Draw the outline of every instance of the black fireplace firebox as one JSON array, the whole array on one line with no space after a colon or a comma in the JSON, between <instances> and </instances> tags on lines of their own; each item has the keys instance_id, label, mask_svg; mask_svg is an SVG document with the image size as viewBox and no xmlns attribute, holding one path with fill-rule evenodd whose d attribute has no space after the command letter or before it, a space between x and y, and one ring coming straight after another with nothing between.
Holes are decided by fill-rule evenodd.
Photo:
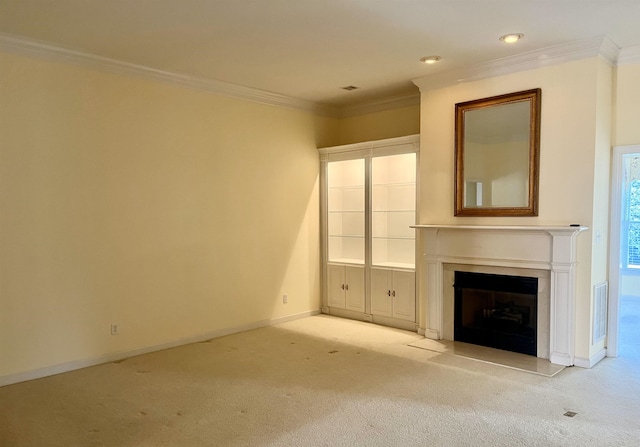
<instances>
[{"instance_id":1,"label":"black fireplace firebox","mask_svg":"<svg viewBox=\"0 0 640 447\"><path fill-rule=\"evenodd\" d=\"M465 272L455 271L454 340L537 356L537 310L538 278Z\"/></svg>"}]
</instances>

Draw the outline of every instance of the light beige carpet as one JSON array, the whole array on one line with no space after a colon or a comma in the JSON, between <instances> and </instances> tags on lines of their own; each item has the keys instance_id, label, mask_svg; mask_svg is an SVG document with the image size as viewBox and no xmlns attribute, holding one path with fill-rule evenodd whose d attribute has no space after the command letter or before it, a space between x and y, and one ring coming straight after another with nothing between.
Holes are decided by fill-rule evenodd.
<instances>
[{"instance_id":1,"label":"light beige carpet","mask_svg":"<svg viewBox=\"0 0 640 447\"><path fill-rule=\"evenodd\" d=\"M408 346L423 338L413 333L321 315L287 323L46 378L0 388L0 443L1 447L80 446L418 446L639 446L640 434L640 362L636 359L605 359L593 369L568 368L550 378ZM574 417L563 416L569 411L576 413Z\"/></svg>"}]
</instances>

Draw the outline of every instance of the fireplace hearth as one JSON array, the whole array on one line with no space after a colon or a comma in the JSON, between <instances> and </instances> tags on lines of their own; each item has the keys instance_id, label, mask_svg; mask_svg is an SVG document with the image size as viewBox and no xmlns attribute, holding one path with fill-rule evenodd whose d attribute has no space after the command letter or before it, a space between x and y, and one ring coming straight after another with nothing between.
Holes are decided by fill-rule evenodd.
<instances>
[{"instance_id":1,"label":"fireplace hearth","mask_svg":"<svg viewBox=\"0 0 640 447\"><path fill-rule=\"evenodd\" d=\"M454 316L454 340L537 356L537 308L538 278L456 271L454 287L455 293Z\"/></svg>"}]
</instances>

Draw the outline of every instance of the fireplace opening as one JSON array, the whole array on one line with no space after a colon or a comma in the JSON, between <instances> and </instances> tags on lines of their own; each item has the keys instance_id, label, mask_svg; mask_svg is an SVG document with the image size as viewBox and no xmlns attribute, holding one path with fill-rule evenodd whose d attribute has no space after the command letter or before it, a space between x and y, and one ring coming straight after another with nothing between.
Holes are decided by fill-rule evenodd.
<instances>
[{"instance_id":1,"label":"fireplace opening","mask_svg":"<svg viewBox=\"0 0 640 447\"><path fill-rule=\"evenodd\" d=\"M454 340L537 356L537 312L538 278L529 277L489 274L456 271L454 288L455 292L454 315Z\"/></svg>"}]
</instances>

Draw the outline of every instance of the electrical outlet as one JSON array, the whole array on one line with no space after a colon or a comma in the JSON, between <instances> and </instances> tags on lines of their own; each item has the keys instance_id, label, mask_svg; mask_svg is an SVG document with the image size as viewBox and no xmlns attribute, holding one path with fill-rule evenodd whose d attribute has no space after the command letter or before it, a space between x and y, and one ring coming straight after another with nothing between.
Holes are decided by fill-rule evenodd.
<instances>
[{"instance_id":1,"label":"electrical outlet","mask_svg":"<svg viewBox=\"0 0 640 447\"><path fill-rule=\"evenodd\" d=\"M289 295L285 294L282 296L283 304L287 304L288 302L288 296Z\"/></svg>"},{"instance_id":2,"label":"electrical outlet","mask_svg":"<svg viewBox=\"0 0 640 447\"><path fill-rule=\"evenodd\" d=\"M111 335L119 335L119 325L117 324L111 324Z\"/></svg>"}]
</instances>

